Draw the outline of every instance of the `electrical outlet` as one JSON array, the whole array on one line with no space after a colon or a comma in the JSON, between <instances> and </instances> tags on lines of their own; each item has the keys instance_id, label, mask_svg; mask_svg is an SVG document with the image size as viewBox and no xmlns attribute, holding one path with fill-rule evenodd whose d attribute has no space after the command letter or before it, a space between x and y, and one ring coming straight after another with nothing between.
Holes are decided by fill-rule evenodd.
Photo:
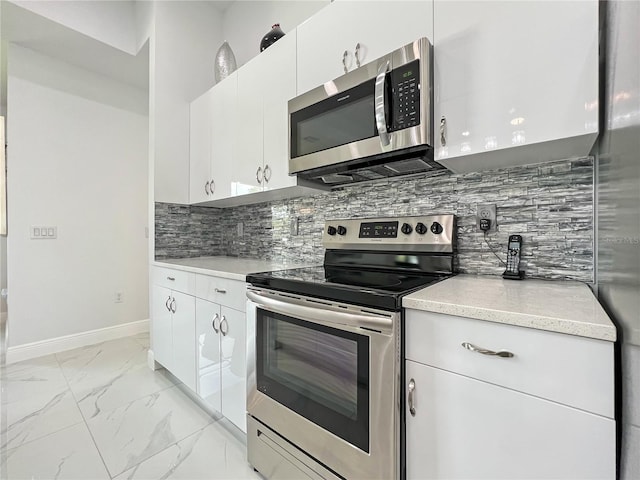
<instances>
[{"instance_id":1,"label":"electrical outlet","mask_svg":"<svg viewBox=\"0 0 640 480\"><path fill-rule=\"evenodd\" d=\"M476 225L478 231L483 231L480 227L480 220L483 219L489 220L491 222L489 230L487 230L488 233L495 232L497 224L496 217L496 208L495 204L477 204Z\"/></svg>"},{"instance_id":2,"label":"electrical outlet","mask_svg":"<svg viewBox=\"0 0 640 480\"><path fill-rule=\"evenodd\" d=\"M124 301L124 299L123 292L117 291L114 295L114 303L123 303Z\"/></svg>"}]
</instances>

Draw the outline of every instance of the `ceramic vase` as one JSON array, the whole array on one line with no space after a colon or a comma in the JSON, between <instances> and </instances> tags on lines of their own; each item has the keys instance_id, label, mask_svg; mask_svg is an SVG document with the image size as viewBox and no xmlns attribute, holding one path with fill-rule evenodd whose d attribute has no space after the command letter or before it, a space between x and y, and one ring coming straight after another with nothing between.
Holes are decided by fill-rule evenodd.
<instances>
[{"instance_id":1,"label":"ceramic vase","mask_svg":"<svg viewBox=\"0 0 640 480\"><path fill-rule=\"evenodd\" d=\"M227 77L237 69L237 65L234 53L233 52L227 42L225 41L218 50L215 57L214 69L216 84Z\"/></svg>"},{"instance_id":2,"label":"ceramic vase","mask_svg":"<svg viewBox=\"0 0 640 480\"><path fill-rule=\"evenodd\" d=\"M260 45L260 51L263 51L285 35L285 34L280 27L280 24L274 24L271 29L262 39Z\"/></svg>"}]
</instances>

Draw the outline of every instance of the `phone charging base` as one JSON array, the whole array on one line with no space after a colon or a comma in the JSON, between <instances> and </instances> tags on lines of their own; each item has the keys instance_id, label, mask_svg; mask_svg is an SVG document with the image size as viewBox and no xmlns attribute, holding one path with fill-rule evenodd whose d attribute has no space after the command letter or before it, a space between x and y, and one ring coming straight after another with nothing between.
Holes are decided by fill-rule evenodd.
<instances>
[{"instance_id":1,"label":"phone charging base","mask_svg":"<svg viewBox=\"0 0 640 480\"><path fill-rule=\"evenodd\" d=\"M522 280L524 277L525 272L521 270L520 270L516 273L505 270L505 271L502 275L503 278L506 279L518 280Z\"/></svg>"}]
</instances>

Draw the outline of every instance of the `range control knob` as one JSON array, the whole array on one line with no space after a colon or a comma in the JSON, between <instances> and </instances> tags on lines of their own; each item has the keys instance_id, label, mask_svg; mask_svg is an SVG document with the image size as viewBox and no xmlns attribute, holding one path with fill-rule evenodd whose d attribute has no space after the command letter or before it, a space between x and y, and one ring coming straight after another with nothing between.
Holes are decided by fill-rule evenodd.
<instances>
[{"instance_id":1,"label":"range control knob","mask_svg":"<svg viewBox=\"0 0 640 480\"><path fill-rule=\"evenodd\" d=\"M415 229L418 234L423 235L424 235L428 230L425 224L421 222L418 222L416 225Z\"/></svg>"},{"instance_id":2,"label":"range control knob","mask_svg":"<svg viewBox=\"0 0 640 480\"><path fill-rule=\"evenodd\" d=\"M407 223L403 223L403 224L401 227L401 231L402 233L407 235L410 234L413 230L412 226L411 225Z\"/></svg>"},{"instance_id":3,"label":"range control knob","mask_svg":"<svg viewBox=\"0 0 640 480\"><path fill-rule=\"evenodd\" d=\"M337 229L337 233L342 236L346 234L347 232L347 231L346 227L342 226L338 226Z\"/></svg>"},{"instance_id":4,"label":"range control knob","mask_svg":"<svg viewBox=\"0 0 640 480\"><path fill-rule=\"evenodd\" d=\"M336 234L336 228L332 226L328 226L327 231L328 234L332 236Z\"/></svg>"},{"instance_id":5,"label":"range control knob","mask_svg":"<svg viewBox=\"0 0 640 480\"><path fill-rule=\"evenodd\" d=\"M433 222L431 225L430 229L432 233L437 234L439 234L443 232L443 228L442 225L437 222Z\"/></svg>"}]
</instances>

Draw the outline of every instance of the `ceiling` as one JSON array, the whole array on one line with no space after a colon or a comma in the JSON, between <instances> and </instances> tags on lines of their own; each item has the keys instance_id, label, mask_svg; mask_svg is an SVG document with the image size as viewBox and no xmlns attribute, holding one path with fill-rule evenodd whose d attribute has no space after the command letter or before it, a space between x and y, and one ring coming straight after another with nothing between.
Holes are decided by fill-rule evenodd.
<instances>
[{"instance_id":1,"label":"ceiling","mask_svg":"<svg viewBox=\"0 0 640 480\"><path fill-rule=\"evenodd\" d=\"M143 90L148 90L149 68L149 56L148 43L134 56L64 26L6 1L0 1L1 13L2 66L2 104L6 106L7 64L7 43L11 42L94 72Z\"/></svg>"}]
</instances>

